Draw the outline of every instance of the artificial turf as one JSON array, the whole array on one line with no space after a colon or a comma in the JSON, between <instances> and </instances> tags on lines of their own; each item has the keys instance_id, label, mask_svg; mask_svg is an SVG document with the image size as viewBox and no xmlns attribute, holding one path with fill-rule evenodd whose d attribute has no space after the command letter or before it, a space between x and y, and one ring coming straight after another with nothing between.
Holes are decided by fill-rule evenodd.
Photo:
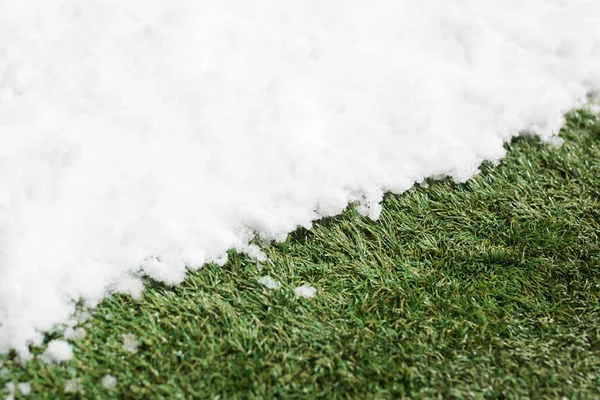
<instances>
[{"instance_id":1,"label":"artificial turf","mask_svg":"<svg viewBox=\"0 0 600 400\"><path fill-rule=\"evenodd\" d=\"M571 112L561 133L566 142L559 150L531 138L520 138L507 145L508 155L499 166L482 165L482 173L466 184L431 181L401 195L387 195L378 222L360 216L352 205L340 216L318 221L310 231L301 229L289 235L285 242L260 244L268 257L260 272L256 260L232 251L225 267L210 265L190 273L182 285L172 288L150 282L140 302L119 294L105 300L84 324L88 336L74 343L75 358L70 363L52 367L36 360L21 368L11 356L3 358L0 382L32 382L31 398L141 399L336 398L554 398L585 399L600 398L600 121L586 110ZM295 298L294 287L308 282L318 289L315 299ZM122 334L135 334L142 343L135 355L122 347ZM264 288L256 279L268 273L283 284L277 291ZM118 382L114 390L105 389L100 382L105 373L114 375ZM81 392L65 393L66 381L80 379Z\"/></svg>"}]
</instances>

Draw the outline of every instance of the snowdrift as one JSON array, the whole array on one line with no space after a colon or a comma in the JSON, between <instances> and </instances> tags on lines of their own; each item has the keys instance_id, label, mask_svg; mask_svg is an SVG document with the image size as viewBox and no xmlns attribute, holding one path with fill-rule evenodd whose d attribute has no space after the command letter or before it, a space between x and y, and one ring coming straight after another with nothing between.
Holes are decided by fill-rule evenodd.
<instances>
[{"instance_id":1,"label":"snowdrift","mask_svg":"<svg viewBox=\"0 0 600 400\"><path fill-rule=\"evenodd\" d=\"M401 193L428 176L450 176L461 182L475 175L482 160L498 161L504 154L503 143L524 131L556 143L564 112L583 103L588 92L600 88L600 2L591 0L371 0L255 0L128 0L58 1L0 0L0 354L15 349L26 359L29 345L40 343L46 330L68 321L79 298L92 307L113 291L140 295L142 274L173 285L181 281L187 268L200 268L205 262L223 262L226 249L235 248L260 257L258 250L247 243L257 234L266 239L280 239L300 225L308 228L315 219L340 213L352 201L360 201L363 214L377 219L383 192Z\"/></svg>"}]
</instances>

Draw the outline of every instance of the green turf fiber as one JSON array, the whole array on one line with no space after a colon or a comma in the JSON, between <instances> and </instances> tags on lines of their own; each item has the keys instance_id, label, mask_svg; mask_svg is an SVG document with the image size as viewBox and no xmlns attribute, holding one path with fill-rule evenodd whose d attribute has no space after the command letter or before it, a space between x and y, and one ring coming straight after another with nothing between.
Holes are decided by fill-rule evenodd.
<instances>
[{"instance_id":1,"label":"green turf fiber","mask_svg":"<svg viewBox=\"0 0 600 400\"><path fill-rule=\"evenodd\" d=\"M139 302L121 295L105 300L86 324L87 336L74 344L75 359L66 365L50 366L34 360L23 369L10 357L4 357L0 388L10 381L32 383L32 398L142 399L337 398L545 398L600 399L600 122L587 111L571 112L561 134L566 143L558 150L533 139L518 139L507 145L508 155L498 167L482 166L483 173L467 183L433 182L398 196L386 195L382 216L375 222L360 216L352 206L340 216L319 221L311 231L297 230L285 242L262 245L269 259L260 273L255 260L233 252L224 268L210 265L189 274L183 285L173 288L151 283ZM295 299L293 288L307 282L319 289L314 299ZM142 342L136 355L122 349L122 334L135 333ZM282 283L281 290L268 290L256 281L267 273ZM82 391L78 394L64 394L68 379L81 379ZM119 382L113 390L104 389L100 381L105 374L113 374Z\"/></svg>"}]
</instances>

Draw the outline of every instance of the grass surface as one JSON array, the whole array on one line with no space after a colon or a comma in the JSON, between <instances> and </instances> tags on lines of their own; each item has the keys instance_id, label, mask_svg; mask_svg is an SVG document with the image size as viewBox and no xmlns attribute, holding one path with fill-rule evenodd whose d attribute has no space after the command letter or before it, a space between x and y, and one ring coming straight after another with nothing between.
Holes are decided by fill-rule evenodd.
<instances>
[{"instance_id":1,"label":"grass surface","mask_svg":"<svg viewBox=\"0 0 600 400\"><path fill-rule=\"evenodd\" d=\"M152 283L139 303L123 295L105 300L87 323L87 336L75 343L75 359L67 365L49 366L35 360L22 369L9 357L4 359L5 368L0 382L32 382L32 398L228 399L233 398L551 398L588 399L600 397L600 122L585 110L571 113L561 134L567 142L558 150L531 139L519 139L508 145L509 154L499 167L482 166L483 173L466 184L435 181L399 196L386 195L382 217L375 222L359 216L352 206L341 216L320 221L311 231L297 230L285 242L263 245L269 260L259 273L256 262L241 254L230 253L230 261L222 268L210 265L190 274L181 286L170 288ZM293 288L307 282L319 289L314 299L295 299ZM133 333L142 341L137 354L130 354L122 348L122 334ZM266 290L256 279L268 273L283 284L280 290ZM80 379L82 390L79 394L64 394L68 379ZM107 391L99 381L107 373L119 379L116 388Z\"/></svg>"}]
</instances>

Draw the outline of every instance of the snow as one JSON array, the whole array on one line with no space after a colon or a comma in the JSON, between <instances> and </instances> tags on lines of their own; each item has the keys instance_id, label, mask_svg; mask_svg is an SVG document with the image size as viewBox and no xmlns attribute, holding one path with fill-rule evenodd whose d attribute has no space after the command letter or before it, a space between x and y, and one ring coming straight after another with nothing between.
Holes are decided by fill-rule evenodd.
<instances>
[{"instance_id":1,"label":"snow","mask_svg":"<svg viewBox=\"0 0 600 400\"><path fill-rule=\"evenodd\" d=\"M41 356L42 361L49 364L54 363L59 363L69 361L73 358L73 351L71 345L67 342L63 340L56 339L49 342L44 352Z\"/></svg>"},{"instance_id":2,"label":"snow","mask_svg":"<svg viewBox=\"0 0 600 400\"><path fill-rule=\"evenodd\" d=\"M30 395L31 393L31 383L29 382L21 382L17 384L17 386L21 394L26 397Z\"/></svg>"},{"instance_id":3,"label":"snow","mask_svg":"<svg viewBox=\"0 0 600 400\"><path fill-rule=\"evenodd\" d=\"M108 0L72 1L0 0L0 354L15 349L24 361L30 357L28 346L43 343L43 333L71 320L78 299L91 309L109 293L120 292L140 297L142 274L174 286L184 278L186 268L200 268L205 262L225 263L227 250L233 248L264 259L256 247L247 245L253 237L281 240L299 225L309 228L315 219L340 213L350 201L359 201L361 214L377 219L383 192L401 193L425 178L449 175L461 182L475 175L482 160L496 161L504 156L503 142L526 130L554 143L565 111L584 103L587 92L600 89L600 2L589 0L465 0L283 1Z\"/></svg>"},{"instance_id":4,"label":"snow","mask_svg":"<svg viewBox=\"0 0 600 400\"><path fill-rule=\"evenodd\" d=\"M135 334L123 334L122 337L123 341L123 345L122 346L124 350L133 354L135 354L137 351L140 343Z\"/></svg>"},{"instance_id":5,"label":"snow","mask_svg":"<svg viewBox=\"0 0 600 400\"><path fill-rule=\"evenodd\" d=\"M281 286L281 284L270 276L266 275L258 279L259 284L260 283L268 289L279 289Z\"/></svg>"},{"instance_id":6,"label":"snow","mask_svg":"<svg viewBox=\"0 0 600 400\"><path fill-rule=\"evenodd\" d=\"M65 385L65 390L64 388L65 393L81 393L83 389L83 386L81 378L68 379Z\"/></svg>"},{"instance_id":7,"label":"snow","mask_svg":"<svg viewBox=\"0 0 600 400\"><path fill-rule=\"evenodd\" d=\"M102 378L101 382L104 388L109 389L116 387L117 383L117 378L109 374L107 374Z\"/></svg>"},{"instance_id":8,"label":"snow","mask_svg":"<svg viewBox=\"0 0 600 400\"><path fill-rule=\"evenodd\" d=\"M4 389L4 390L7 394L7 397L6 395L5 400L13 400L15 399L14 394L15 396L15 390L16 386L14 382L9 382L5 384Z\"/></svg>"},{"instance_id":9,"label":"snow","mask_svg":"<svg viewBox=\"0 0 600 400\"><path fill-rule=\"evenodd\" d=\"M306 284L296 287L294 291L297 298L303 297L306 298L311 298L315 297L317 291L314 287L309 284L304 283Z\"/></svg>"},{"instance_id":10,"label":"snow","mask_svg":"<svg viewBox=\"0 0 600 400\"><path fill-rule=\"evenodd\" d=\"M68 327L70 328L65 329L64 334L63 332L63 337L68 340L79 340L85 338L86 334L86 333L85 329L80 327L76 328Z\"/></svg>"}]
</instances>

